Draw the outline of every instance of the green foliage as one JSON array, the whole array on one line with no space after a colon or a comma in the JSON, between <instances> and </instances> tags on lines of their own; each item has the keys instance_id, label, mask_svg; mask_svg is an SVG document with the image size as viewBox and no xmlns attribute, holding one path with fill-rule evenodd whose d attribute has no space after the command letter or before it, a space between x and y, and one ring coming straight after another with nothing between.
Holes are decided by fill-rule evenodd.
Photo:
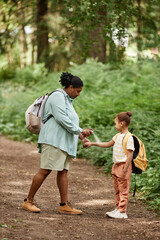
<instances>
[{"instance_id":1,"label":"green foliage","mask_svg":"<svg viewBox=\"0 0 160 240\"><path fill-rule=\"evenodd\" d=\"M150 159L148 160L150 160L148 168L146 172L142 173L142 176L138 176L137 174L136 181L138 183L136 183L138 191L142 192L143 193L142 197L143 196L144 201L149 202L151 208L156 210L159 211L160 205L160 170L159 172L160 164L160 158L159 153L156 158L154 160ZM134 180L133 181L134 183Z\"/></svg>"},{"instance_id":2,"label":"green foliage","mask_svg":"<svg viewBox=\"0 0 160 240\"><path fill-rule=\"evenodd\" d=\"M15 83L18 83L26 87L31 87L35 84L38 83L43 82L43 78L45 78L48 73L47 69L44 68L44 64L36 64L32 66L26 66L23 70L16 68L11 67L13 66L8 65L4 66L0 71L0 82L4 82L10 80Z\"/></svg>"},{"instance_id":3,"label":"green foliage","mask_svg":"<svg viewBox=\"0 0 160 240\"><path fill-rule=\"evenodd\" d=\"M83 128L93 127L95 133L101 141L109 141L116 133L114 122L115 115L120 112L130 110L133 114L130 128L135 127L134 134L138 136L145 144L147 156L149 160L149 164L146 172L139 176L137 181L138 191L143 192L144 198L151 203L151 205L158 209L160 206L159 196L160 188L160 175L159 171L160 157L160 131L158 127L160 123L159 116L160 107L159 100L160 84L159 80L160 72L160 63L155 61L144 61L136 63L130 62L123 65L119 69L115 69L110 65L105 65L89 59L82 66L75 65L68 70L82 79L84 83L84 87L80 97L74 100L74 105L80 119L80 126ZM29 133L25 128L24 115L26 109L32 103L34 99L47 92L51 92L60 86L58 81L60 73L47 74L46 69L41 65L36 65L35 67L27 68L22 71L18 70L13 77L13 79L8 78L9 82L5 77L5 83L0 85L0 133L7 135L17 140L30 141L37 141L37 136ZM78 156L92 159L93 164L99 166L103 166L105 172L110 172L112 164L112 148L108 149L93 147L89 149L84 149L79 141ZM23 85L20 84L22 78ZM92 135L90 139L94 139Z\"/></svg>"},{"instance_id":4,"label":"green foliage","mask_svg":"<svg viewBox=\"0 0 160 240\"><path fill-rule=\"evenodd\" d=\"M7 81L14 78L16 73L15 69L14 69L11 67L10 66L8 67L4 66L6 67L2 67L0 70L0 81L3 82L7 80Z\"/></svg>"},{"instance_id":5,"label":"green foliage","mask_svg":"<svg viewBox=\"0 0 160 240\"><path fill-rule=\"evenodd\" d=\"M0 124L0 131L6 135L10 135L13 139L17 140L30 141L37 141L37 136L31 134L26 130L25 126L25 122L24 115L26 110L31 103L37 98L41 95L43 95L54 90L55 88L60 87L56 79L59 78L59 74L48 74L47 76L47 71L42 64L38 64L33 67L26 67L23 71L17 69L13 79L8 78L9 82L5 77L5 82L0 84L0 98L1 102L0 109L1 113ZM19 83L22 81L23 85ZM2 82L2 79L0 79L0 82Z\"/></svg>"}]
</instances>

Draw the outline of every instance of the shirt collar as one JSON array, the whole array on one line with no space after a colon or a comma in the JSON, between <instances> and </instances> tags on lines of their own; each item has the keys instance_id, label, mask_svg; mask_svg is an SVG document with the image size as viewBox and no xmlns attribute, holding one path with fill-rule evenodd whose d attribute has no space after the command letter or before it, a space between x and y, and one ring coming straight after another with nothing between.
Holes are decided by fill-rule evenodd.
<instances>
[{"instance_id":1,"label":"shirt collar","mask_svg":"<svg viewBox=\"0 0 160 240\"><path fill-rule=\"evenodd\" d=\"M70 97L64 90L59 88L60 89L56 89L62 91L64 93L65 97L67 97L72 103L73 99L71 98Z\"/></svg>"}]
</instances>

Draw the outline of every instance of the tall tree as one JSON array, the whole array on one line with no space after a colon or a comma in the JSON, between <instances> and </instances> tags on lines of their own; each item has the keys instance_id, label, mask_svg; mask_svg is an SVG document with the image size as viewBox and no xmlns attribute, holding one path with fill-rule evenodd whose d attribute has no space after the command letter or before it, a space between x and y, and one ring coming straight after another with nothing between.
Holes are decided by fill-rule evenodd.
<instances>
[{"instance_id":1,"label":"tall tree","mask_svg":"<svg viewBox=\"0 0 160 240\"><path fill-rule=\"evenodd\" d=\"M106 38L104 32L104 28L106 24L106 17L107 13L106 6L105 4L104 7L103 5L99 11L97 11L97 23L94 27L93 25L93 29L90 29L90 39L91 45L89 51L89 56L92 58L96 58L99 60L97 61L104 62L105 64L106 60Z\"/></svg>"},{"instance_id":2,"label":"tall tree","mask_svg":"<svg viewBox=\"0 0 160 240\"><path fill-rule=\"evenodd\" d=\"M141 4L141 0L137 0L137 45L138 55L138 59L140 59L140 56L142 48L142 35L141 31L142 25L141 18L142 20Z\"/></svg>"},{"instance_id":3,"label":"tall tree","mask_svg":"<svg viewBox=\"0 0 160 240\"><path fill-rule=\"evenodd\" d=\"M67 32L71 34L75 47L76 51L78 51L84 61L87 57L97 58L98 61L105 62L106 60L106 38L104 29L106 24L106 3L101 0L94 0L96 1L90 0L82 1L76 0L74 1L70 0L68 1L64 1L64 7L61 12L63 16L67 19L69 25L67 26L69 31Z\"/></svg>"},{"instance_id":4,"label":"tall tree","mask_svg":"<svg viewBox=\"0 0 160 240\"><path fill-rule=\"evenodd\" d=\"M25 30L24 28L26 23L25 20L25 16L24 9L22 5L22 0L19 0L18 3L18 12L17 10L18 15L18 19L19 37L20 53L19 51L20 61L20 67L23 68L26 64L26 58L27 48L27 44Z\"/></svg>"},{"instance_id":5,"label":"tall tree","mask_svg":"<svg viewBox=\"0 0 160 240\"><path fill-rule=\"evenodd\" d=\"M17 33L13 32L13 26L16 28L17 25L14 18L12 16L13 11L15 11L15 9L12 3L11 2L1 1L0 2L0 38L1 46L0 53L4 55L5 53L8 64L12 64L14 59L13 58L13 53L12 49L14 46L16 38L16 34Z\"/></svg>"},{"instance_id":6,"label":"tall tree","mask_svg":"<svg viewBox=\"0 0 160 240\"><path fill-rule=\"evenodd\" d=\"M109 61L118 61L123 59L125 48L122 44L120 46L116 46L113 40L113 35L117 29L117 38L121 41L118 41L122 43L121 39L126 35L126 30L132 18L133 6L133 0L125 0L127 1L119 0L113 0L109 1L99 0L90 0L80 1L76 0L73 2L70 0L67 1L63 1L65 2L65 16L69 23L73 35L74 29L79 30L79 37L77 33L76 35L77 39L73 42L81 41L82 50L81 51L83 54L86 53L86 57L91 56L89 57L97 58L99 61L106 62L106 56Z\"/></svg>"},{"instance_id":7,"label":"tall tree","mask_svg":"<svg viewBox=\"0 0 160 240\"><path fill-rule=\"evenodd\" d=\"M48 4L48 0L37 0L37 63L44 61L46 64L47 67L47 60L49 52L48 32L47 20Z\"/></svg>"}]
</instances>

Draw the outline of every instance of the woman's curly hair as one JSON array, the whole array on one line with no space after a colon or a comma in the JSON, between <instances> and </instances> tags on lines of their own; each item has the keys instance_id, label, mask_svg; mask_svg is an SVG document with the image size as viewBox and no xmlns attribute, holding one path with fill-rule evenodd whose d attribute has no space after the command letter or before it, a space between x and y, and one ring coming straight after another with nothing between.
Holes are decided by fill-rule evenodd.
<instances>
[{"instance_id":1,"label":"woman's curly hair","mask_svg":"<svg viewBox=\"0 0 160 240\"><path fill-rule=\"evenodd\" d=\"M75 88L81 87L83 86L83 82L82 81L79 77L75 76L74 77L71 73L65 72L64 71L61 75L59 82L61 83L61 85L65 87L66 88L67 88L71 85Z\"/></svg>"}]
</instances>

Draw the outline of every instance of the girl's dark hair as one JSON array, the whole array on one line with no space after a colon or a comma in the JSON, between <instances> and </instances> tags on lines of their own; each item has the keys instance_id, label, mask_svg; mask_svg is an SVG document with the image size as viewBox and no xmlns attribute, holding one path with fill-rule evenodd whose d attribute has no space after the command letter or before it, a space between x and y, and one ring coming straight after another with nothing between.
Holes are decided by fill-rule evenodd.
<instances>
[{"instance_id":1,"label":"girl's dark hair","mask_svg":"<svg viewBox=\"0 0 160 240\"><path fill-rule=\"evenodd\" d=\"M77 76L73 76L72 74L67 72L63 72L61 75L59 82L62 83L60 84L66 88L68 88L71 84L73 87L74 88L78 88L83 86L83 84L82 80L78 77Z\"/></svg>"},{"instance_id":2,"label":"girl's dark hair","mask_svg":"<svg viewBox=\"0 0 160 240\"><path fill-rule=\"evenodd\" d=\"M129 111L125 112L121 112L115 117L117 117L119 122L125 121L123 122L125 122L128 127L131 121L131 118L130 118L132 115L133 114Z\"/></svg>"}]
</instances>

